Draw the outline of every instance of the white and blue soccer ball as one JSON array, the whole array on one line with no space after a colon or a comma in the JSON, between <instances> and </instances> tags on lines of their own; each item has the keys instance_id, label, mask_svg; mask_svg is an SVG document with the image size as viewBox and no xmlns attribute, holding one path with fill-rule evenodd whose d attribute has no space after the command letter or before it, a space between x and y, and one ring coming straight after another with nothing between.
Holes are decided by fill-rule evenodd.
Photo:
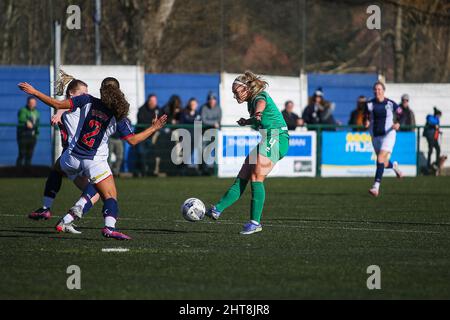
<instances>
[{"instance_id":1,"label":"white and blue soccer ball","mask_svg":"<svg viewBox=\"0 0 450 320\"><path fill-rule=\"evenodd\" d=\"M185 201L181 207L181 212L183 216L187 221L194 222L202 220L204 218L206 209L204 203L200 200L196 198L190 198Z\"/></svg>"}]
</instances>

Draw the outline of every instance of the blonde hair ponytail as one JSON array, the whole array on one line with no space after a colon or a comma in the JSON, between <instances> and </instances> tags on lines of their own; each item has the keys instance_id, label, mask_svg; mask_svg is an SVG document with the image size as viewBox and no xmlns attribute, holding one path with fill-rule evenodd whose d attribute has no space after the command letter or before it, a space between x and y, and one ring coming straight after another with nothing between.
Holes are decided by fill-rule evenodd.
<instances>
[{"instance_id":1,"label":"blonde hair ponytail","mask_svg":"<svg viewBox=\"0 0 450 320\"><path fill-rule=\"evenodd\" d=\"M241 83L247 87L251 94L251 98L253 98L266 89L268 85L268 83L259 76L255 75L253 72L249 71L245 71L242 75L238 76L235 81L236 83L236 81Z\"/></svg>"}]
</instances>

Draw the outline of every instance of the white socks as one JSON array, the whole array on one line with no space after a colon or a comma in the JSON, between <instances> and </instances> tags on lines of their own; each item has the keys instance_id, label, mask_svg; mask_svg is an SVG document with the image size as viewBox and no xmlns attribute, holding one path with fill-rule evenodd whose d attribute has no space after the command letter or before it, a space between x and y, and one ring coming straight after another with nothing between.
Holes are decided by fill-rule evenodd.
<instances>
[{"instance_id":1,"label":"white socks","mask_svg":"<svg viewBox=\"0 0 450 320\"><path fill-rule=\"evenodd\" d=\"M111 228L115 228L116 219L115 218L110 216L106 216L105 219L105 226Z\"/></svg>"},{"instance_id":2,"label":"white socks","mask_svg":"<svg viewBox=\"0 0 450 320\"><path fill-rule=\"evenodd\" d=\"M84 207L87 203L87 199L86 201L85 197L81 196L77 202L76 201L75 206L79 206L80 208L84 208Z\"/></svg>"},{"instance_id":3,"label":"white socks","mask_svg":"<svg viewBox=\"0 0 450 320\"><path fill-rule=\"evenodd\" d=\"M63 219L64 224L68 224L74 221L74 217L69 213L65 215Z\"/></svg>"}]
</instances>

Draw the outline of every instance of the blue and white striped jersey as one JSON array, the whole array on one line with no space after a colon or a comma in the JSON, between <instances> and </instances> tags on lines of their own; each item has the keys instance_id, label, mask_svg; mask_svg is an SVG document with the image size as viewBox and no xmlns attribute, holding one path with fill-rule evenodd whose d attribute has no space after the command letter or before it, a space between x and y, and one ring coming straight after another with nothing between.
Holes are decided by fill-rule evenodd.
<instances>
[{"instance_id":1,"label":"blue and white striped jersey","mask_svg":"<svg viewBox=\"0 0 450 320\"><path fill-rule=\"evenodd\" d=\"M117 131L122 139L126 139L134 134L129 119L125 118L118 122L110 109L103 105L100 99L94 97L86 94L70 99L71 107L70 112L62 118L69 134L69 152L78 158L82 159L99 160L107 160L109 154L108 143L109 137Z\"/></svg>"},{"instance_id":2,"label":"blue and white striped jersey","mask_svg":"<svg viewBox=\"0 0 450 320\"><path fill-rule=\"evenodd\" d=\"M390 131L394 123L394 118L398 109L398 105L393 101L389 99L385 98L381 103L374 98L366 103L365 113L367 118L370 122L370 131L373 136L382 136Z\"/></svg>"}]
</instances>

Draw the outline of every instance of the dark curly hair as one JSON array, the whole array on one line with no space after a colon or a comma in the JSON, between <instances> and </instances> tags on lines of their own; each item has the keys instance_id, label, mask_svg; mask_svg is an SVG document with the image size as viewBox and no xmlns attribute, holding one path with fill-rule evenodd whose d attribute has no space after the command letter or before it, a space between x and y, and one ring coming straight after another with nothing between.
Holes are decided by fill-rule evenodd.
<instances>
[{"instance_id":1,"label":"dark curly hair","mask_svg":"<svg viewBox=\"0 0 450 320\"><path fill-rule=\"evenodd\" d=\"M107 107L111 109L116 119L120 120L128 116L130 105L127 101L124 94L120 89L120 85L118 80L111 77L106 77L102 82L100 90L102 103Z\"/></svg>"},{"instance_id":2,"label":"dark curly hair","mask_svg":"<svg viewBox=\"0 0 450 320\"><path fill-rule=\"evenodd\" d=\"M77 79L73 79L68 85L66 89L66 98L69 99L70 99L71 95L71 91L75 91L76 90L81 86L88 87L88 86L84 81Z\"/></svg>"}]
</instances>

